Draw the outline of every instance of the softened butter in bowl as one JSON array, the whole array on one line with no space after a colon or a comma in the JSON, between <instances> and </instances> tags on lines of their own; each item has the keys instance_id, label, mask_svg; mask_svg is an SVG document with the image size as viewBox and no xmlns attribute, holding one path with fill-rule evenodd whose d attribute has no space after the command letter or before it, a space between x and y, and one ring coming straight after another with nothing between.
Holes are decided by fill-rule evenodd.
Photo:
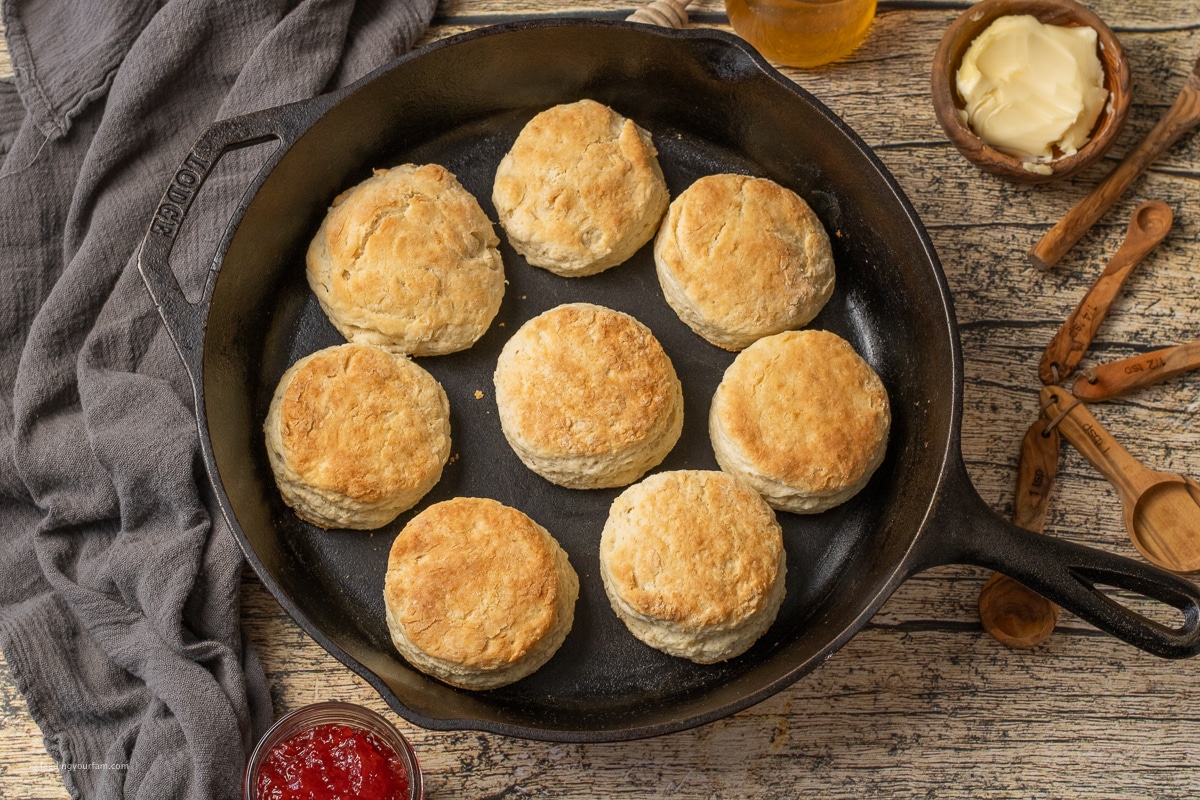
<instances>
[{"instance_id":1,"label":"softened butter in bowl","mask_svg":"<svg viewBox=\"0 0 1200 800\"><path fill-rule=\"evenodd\" d=\"M1119 137L1130 108L1130 70L1120 41L1100 16L1073 0L982 0L962 12L947 29L934 56L931 78L932 100L937 119L956 149L979 169L1017 182L1038 183L1068 178L1097 162Z\"/></svg>"},{"instance_id":2,"label":"softened butter in bowl","mask_svg":"<svg viewBox=\"0 0 1200 800\"><path fill-rule=\"evenodd\" d=\"M1092 27L1048 25L1028 14L996 18L970 45L957 72L956 87L966 107L960 111L965 123L986 142L1005 153L1028 159L1048 160L1075 153L1086 144L1109 96L1100 59L1097 54L1097 33Z\"/></svg>"}]
</instances>

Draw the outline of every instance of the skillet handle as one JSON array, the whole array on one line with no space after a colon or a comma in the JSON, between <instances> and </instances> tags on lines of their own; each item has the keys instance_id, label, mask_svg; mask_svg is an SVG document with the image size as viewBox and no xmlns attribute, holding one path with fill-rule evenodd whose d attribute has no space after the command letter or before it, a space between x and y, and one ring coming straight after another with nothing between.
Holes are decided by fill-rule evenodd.
<instances>
[{"instance_id":1,"label":"skillet handle","mask_svg":"<svg viewBox=\"0 0 1200 800\"><path fill-rule=\"evenodd\" d=\"M1189 581L1146 563L1022 529L994 512L977 493L960 461L957 478L941 493L915 565L915 571L939 565L957 563L976 565L1006 574L1100 629L1151 654L1166 658L1184 658L1200 654L1200 590ZM1182 612L1182 626L1173 629L1121 605L1097 588L1097 584L1134 592Z\"/></svg>"},{"instance_id":2,"label":"skillet handle","mask_svg":"<svg viewBox=\"0 0 1200 800\"><path fill-rule=\"evenodd\" d=\"M280 143L276 157L265 165L258 175L264 175L275 161L324 110L328 103L323 96L309 101L273 108L215 122L201 135L173 175L152 218L138 254L138 268L169 333L190 373L194 375L202 345L204 324L207 312L207 295L211 288L211 279L218 266L214 261L205 285L204 298L192 303L185 295L170 264L170 257L185 218L201 188L224 153L275 140Z\"/></svg>"}]
</instances>

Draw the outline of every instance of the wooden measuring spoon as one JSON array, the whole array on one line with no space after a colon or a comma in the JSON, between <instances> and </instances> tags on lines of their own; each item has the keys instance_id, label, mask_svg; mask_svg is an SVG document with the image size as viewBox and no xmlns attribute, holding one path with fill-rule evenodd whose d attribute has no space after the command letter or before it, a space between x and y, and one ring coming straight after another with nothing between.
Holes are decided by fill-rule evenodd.
<instances>
[{"instance_id":1,"label":"wooden measuring spoon","mask_svg":"<svg viewBox=\"0 0 1200 800\"><path fill-rule=\"evenodd\" d=\"M1115 169L1042 237L1029 253L1029 259L1034 266L1044 270L1051 268L1116 201L1149 166L1156 159L1185 133L1200 124L1200 58L1198 58L1185 85L1173 104L1141 143L1135 147Z\"/></svg>"},{"instance_id":2,"label":"wooden measuring spoon","mask_svg":"<svg viewBox=\"0 0 1200 800\"><path fill-rule=\"evenodd\" d=\"M1200 367L1200 339L1184 344L1165 348L1090 368L1074 382L1072 393L1078 398L1087 402L1100 401L1122 396L1140 388L1151 386Z\"/></svg>"},{"instance_id":3,"label":"wooden measuring spoon","mask_svg":"<svg viewBox=\"0 0 1200 800\"><path fill-rule=\"evenodd\" d=\"M1200 571L1200 484L1184 476L1150 470L1139 462L1112 437L1080 402L1064 389L1057 386L1044 386L1041 392L1045 415L1052 420L1056 419L1064 437L1117 488L1121 495L1126 528L1133 543L1142 555L1156 565L1173 572L1188 573Z\"/></svg>"},{"instance_id":4,"label":"wooden measuring spoon","mask_svg":"<svg viewBox=\"0 0 1200 800\"><path fill-rule=\"evenodd\" d=\"M1043 384L1054 384L1071 374L1083 356L1117 295L1134 269L1170 231L1173 219L1171 208L1159 200L1152 200L1139 205L1132 214L1123 243L1048 345L1039 364L1038 375Z\"/></svg>"},{"instance_id":5,"label":"wooden measuring spoon","mask_svg":"<svg viewBox=\"0 0 1200 800\"><path fill-rule=\"evenodd\" d=\"M1005 574L994 573L981 589L978 606L982 626L993 638L1011 647L1024 648L1037 646L1051 635L1058 619L1058 606ZM1060 435L1056 427L1048 427L1049 421L1040 416L1028 429L1023 439L1018 467L1013 520L1018 526L1040 533L1043 529L1050 491L1055 478L1060 447Z\"/></svg>"}]
</instances>

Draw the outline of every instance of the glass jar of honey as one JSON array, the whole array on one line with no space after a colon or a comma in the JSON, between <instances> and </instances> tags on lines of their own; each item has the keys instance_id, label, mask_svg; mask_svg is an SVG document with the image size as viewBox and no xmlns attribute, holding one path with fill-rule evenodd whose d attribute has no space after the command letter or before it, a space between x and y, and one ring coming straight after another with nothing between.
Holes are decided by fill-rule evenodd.
<instances>
[{"instance_id":1,"label":"glass jar of honey","mask_svg":"<svg viewBox=\"0 0 1200 800\"><path fill-rule=\"evenodd\" d=\"M772 62L795 67L813 67L828 63L848 54L864 39L875 15L877 0L726 0L725 5L729 20L735 31Z\"/></svg>"}]
</instances>

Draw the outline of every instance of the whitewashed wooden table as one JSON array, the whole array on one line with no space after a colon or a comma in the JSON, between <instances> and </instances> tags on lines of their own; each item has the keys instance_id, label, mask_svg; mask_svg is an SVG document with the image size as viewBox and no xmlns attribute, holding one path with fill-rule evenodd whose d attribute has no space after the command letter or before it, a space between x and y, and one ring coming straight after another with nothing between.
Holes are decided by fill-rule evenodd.
<instances>
[{"instance_id":1,"label":"whitewashed wooden table","mask_svg":"<svg viewBox=\"0 0 1200 800\"><path fill-rule=\"evenodd\" d=\"M925 573L905 583L861 633L820 668L756 707L701 728L645 741L603 745L547 744L473 732L442 733L418 729L392 713L371 689L302 633L252 575L245 578L243 620L271 679L277 713L320 699L339 698L367 705L392 717L413 741L426 771L429 798L847 798L1060 798L1182 800L1200 797L1200 661L1160 661L1099 632L1067 613L1050 641L1030 651L1009 650L980 628L976 604L985 571L951 566ZM1028 248L1138 141L1170 105L1200 53L1200 0L1097 0L1088 4L1114 29L1127 51L1134 82L1134 106L1124 133L1106 162L1071 181L1051 186L1019 186L983 175L968 165L948 143L934 117L928 91L930 63L940 35L969 2L884 1L866 43L842 62L821 69L784 71L847 120L894 173L924 219L946 270L961 327L966 377L963 449L970 474L983 497L1001 514L1011 514L1018 443L1038 409L1036 367L1041 351L1120 243L1131 209L1148 198L1164 199L1176 212L1174 231L1131 278L1098 334L1085 366L1200 337L1200 135L1185 139L1168 152L1052 273L1037 272L1024 260ZM1200 477L1200 375L1196 373L1092 410L1135 455L1152 467ZM1119 496L1071 447L1065 445L1046 533L1137 557L1124 532ZM63 798L66 794L14 683L0 670L0 798ZM624 18L632 3L444 0L426 40L512 19L562 15ZM693 25L727 28L721 2L701 0L692 4Z\"/></svg>"}]
</instances>

